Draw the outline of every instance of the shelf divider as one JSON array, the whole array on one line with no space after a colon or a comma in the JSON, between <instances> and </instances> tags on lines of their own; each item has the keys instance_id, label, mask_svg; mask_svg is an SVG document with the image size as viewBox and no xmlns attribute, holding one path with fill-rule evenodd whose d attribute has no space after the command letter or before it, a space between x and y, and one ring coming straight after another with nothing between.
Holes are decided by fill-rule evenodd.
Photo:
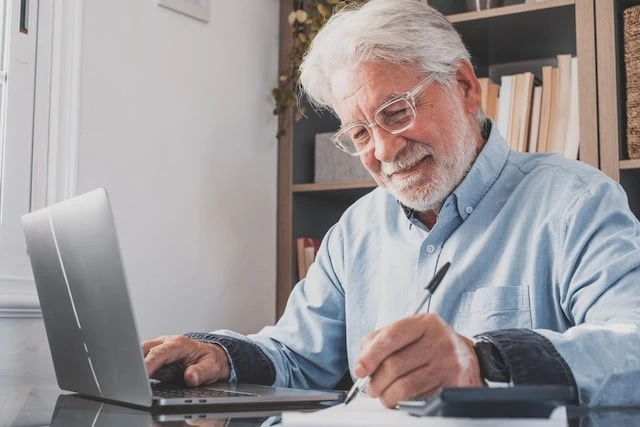
<instances>
[{"instance_id":1,"label":"shelf divider","mask_svg":"<svg viewBox=\"0 0 640 427\"><path fill-rule=\"evenodd\" d=\"M292 187L292 191L295 193L328 191L342 190L359 189L374 188L377 186L376 182L367 180L367 181L334 182L328 183L317 183L295 184Z\"/></svg>"},{"instance_id":2,"label":"shelf divider","mask_svg":"<svg viewBox=\"0 0 640 427\"><path fill-rule=\"evenodd\" d=\"M640 159L634 159L632 160L620 160L619 164L621 170L636 169L640 169Z\"/></svg>"},{"instance_id":3,"label":"shelf divider","mask_svg":"<svg viewBox=\"0 0 640 427\"><path fill-rule=\"evenodd\" d=\"M500 7L499 7L478 11L467 12L447 15L448 20L453 23L465 22L515 14L535 11L539 10L565 6L575 4L575 0L546 0L548 1L513 5Z\"/></svg>"}]
</instances>

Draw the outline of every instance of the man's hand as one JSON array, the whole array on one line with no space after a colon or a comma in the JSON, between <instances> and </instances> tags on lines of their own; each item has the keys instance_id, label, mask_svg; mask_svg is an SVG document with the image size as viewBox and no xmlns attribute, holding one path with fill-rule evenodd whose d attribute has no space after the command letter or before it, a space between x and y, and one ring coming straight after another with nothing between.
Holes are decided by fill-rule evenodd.
<instances>
[{"instance_id":1,"label":"man's hand","mask_svg":"<svg viewBox=\"0 0 640 427\"><path fill-rule=\"evenodd\" d=\"M181 335L174 336L163 336L153 340L145 341L142 344L146 367L149 377L165 381L181 381L190 386L195 386L229 379L230 367L226 353L219 345L203 343Z\"/></svg>"},{"instance_id":2,"label":"man's hand","mask_svg":"<svg viewBox=\"0 0 640 427\"><path fill-rule=\"evenodd\" d=\"M471 340L455 333L439 316L432 314L421 314L403 319L363 337L361 344L362 352L354 370L355 375L360 377L370 376L368 394L373 397L379 397L385 406L392 408L400 401L419 396L431 395L443 386L458 387L469 387L484 386L480 373L478 361Z\"/></svg>"}]
</instances>

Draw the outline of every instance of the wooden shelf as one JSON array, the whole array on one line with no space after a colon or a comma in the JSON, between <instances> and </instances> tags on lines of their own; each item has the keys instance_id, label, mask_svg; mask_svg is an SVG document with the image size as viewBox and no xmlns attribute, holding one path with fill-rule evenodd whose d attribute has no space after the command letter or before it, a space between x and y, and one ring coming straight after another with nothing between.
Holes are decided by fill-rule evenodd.
<instances>
[{"instance_id":1,"label":"wooden shelf","mask_svg":"<svg viewBox=\"0 0 640 427\"><path fill-rule=\"evenodd\" d=\"M471 12L451 15L447 17L460 34L465 44L471 53L476 66L507 63L554 58L557 54L564 53L576 54L576 6L574 0L549 0L545 2L507 6L476 12Z\"/></svg>"},{"instance_id":2,"label":"wooden shelf","mask_svg":"<svg viewBox=\"0 0 640 427\"><path fill-rule=\"evenodd\" d=\"M640 169L640 159L636 159L632 160L621 160L619 164L620 169L623 170L636 169Z\"/></svg>"},{"instance_id":3,"label":"wooden shelf","mask_svg":"<svg viewBox=\"0 0 640 427\"><path fill-rule=\"evenodd\" d=\"M373 181L356 181L354 182L344 182L322 183L295 184L291 186L294 193L315 192L358 189L373 189L378 185Z\"/></svg>"},{"instance_id":4,"label":"wooden shelf","mask_svg":"<svg viewBox=\"0 0 640 427\"><path fill-rule=\"evenodd\" d=\"M575 0L548 0L548 1L499 7L481 11L460 13L449 15L447 17L450 22L455 23L472 21L510 15L560 7L567 6L575 4Z\"/></svg>"}]
</instances>

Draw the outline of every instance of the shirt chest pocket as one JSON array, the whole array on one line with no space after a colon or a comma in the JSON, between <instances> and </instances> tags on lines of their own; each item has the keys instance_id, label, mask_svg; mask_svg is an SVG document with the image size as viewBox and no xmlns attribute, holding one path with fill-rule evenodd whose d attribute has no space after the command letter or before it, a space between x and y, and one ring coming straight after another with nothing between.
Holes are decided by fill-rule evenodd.
<instances>
[{"instance_id":1,"label":"shirt chest pocket","mask_svg":"<svg viewBox=\"0 0 640 427\"><path fill-rule=\"evenodd\" d=\"M455 322L455 330L460 334L469 337L485 332L502 329L515 328L531 328L532 324L529 291L529 286L496 286L477 289L473 291L469 291L462 294Z\"/></svg>"}]
</instances>

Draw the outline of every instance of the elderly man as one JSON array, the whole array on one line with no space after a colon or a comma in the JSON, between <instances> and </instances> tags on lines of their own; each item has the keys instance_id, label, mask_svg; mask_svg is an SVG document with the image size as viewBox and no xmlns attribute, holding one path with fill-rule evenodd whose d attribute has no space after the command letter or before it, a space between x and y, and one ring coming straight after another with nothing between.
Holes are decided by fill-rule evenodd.
<instances>
[{"instance_id":1,"label":"elderly man","mask_svg":"<svg viewBox=\"0 0 640 427\"><path fill-rule=\"evenodd\" d=\"M577 387L582 405L640 404L640 225L629 209L624 190L598 170L556 155L511 153L502 137L481 110L481 92L468 53L455 30L442 15L419 0L372 0L358 9L346 9L334 15L316 37L301 67L301 83L314 105L331 109L343 124L333 140L340 149L359 157L380 187L356 202L327 233L308 276L294 287L284 314L277 324L247 337L228 331L161 338L143 343L150 376L166 363L179 362L185 382L190 385L223 380L305 388L332 388L348 369L353 378L371 376L367 392L391 408L400 400L432 393L444 386L481 386L495 380L515 384L559 384ZM403 317L422 296L424 288L440 266L449 261L452 267L421 315Z\"/></svg>"}]
</instances>

